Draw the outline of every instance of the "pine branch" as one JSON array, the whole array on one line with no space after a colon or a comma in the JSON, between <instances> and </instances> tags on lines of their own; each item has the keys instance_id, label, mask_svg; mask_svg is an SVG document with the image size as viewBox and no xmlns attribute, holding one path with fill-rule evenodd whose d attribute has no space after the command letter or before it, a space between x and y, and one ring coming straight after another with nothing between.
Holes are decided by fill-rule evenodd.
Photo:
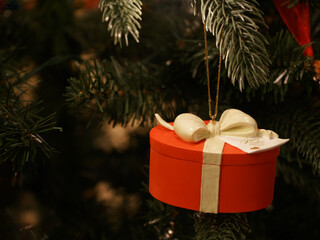
<instances>
[{"instance_id":1,"label":"pine branch","mask_svg":"<svg viewBox=\"0 0 320 240\"><path fill-rule=\"evenodd\" d=\"M287 31L282 31L282 30L275 35L270 41L269 50L272 62L270 74L270 81L277 84L281 84L282 83L287 84L293 81L301 81L304 79L306 72L311 72L312 68L311 58L303 56L304 47L299 46L293 36Z\"/></svg>"},{"instance_id":2,"label":"pine branch","mask_svg":"<svg viewBox=\"0 0 320 240\"><path fill-rule=\"evenodd\" d=\"M243 0L231 0L227 1L221 0L201 0L201 13L203 22L206 21L206 27L216 38L216 45L220 50L225 61L225 65L228 71L228 77L230 77L233 84L238 83L240 90L244 89L246 80L252 88L268 82L267 76L269 71L268 67L271 62L266 48L267 40L259 31L259 25L266 26L262 17L262 12L257 8L258 3L254 0L247 1ZM223 35L221 40L222 33Z\"/></svg>"},{"instance_id":3,"label":"pine branch","mask_svg":"<svg viewBox=\"0 0 320 240\"><path fill-rule=\"evenodd\" d=\"M149 229L151 228L158 240L162 240L173 239L173 237L177 235L175 227L175 221L178 214L178 212L174 207L159 201L155 199L150 199L148 200L147 201L148 209L147 218L150 220L144 224L145 227Z\"/></svg>"},{"instance_id":4,"label":"pine branch","mask_svg":"<svg viewBox=\"0 0 320 240\"><path fill-rule=\"evenodd\" d=\"M261 100L265 100L271 96L275 102L283 101L290 85L296 84L298 80L300 85L310 90L309 83L310 83L307 79L311 80L313 75L312 68L312 59L303 55L304 47L299 45L289 31L280 30L274 37L269 37L269 42L268 51L272 61L270 68L270 82L256 89L250 88L246 88L247 99L250 100L256 96L261 98Z\"/></svg>"},{"instance_id":5,"label":"pine branch","mask_svg":"<svg viewBox=\"0 0 320 240\"><path fill-rule=\"evenodd\" d=\"M145 207L146 211L143 211L140 217L144 224L139 224L142 230L134 232L139 232L139 235L131 237L134 239L151 239L166 240L173 239L189 240L193 239L194 233L193 228L186 229L186 225L192 226L193 219L192 216L192 211L180 208L177 208L168 204L162 202L152 197L149 192L149 186L147 182L143 180L142 187L140 193L144 194L143 199L146 199L145 203ZM147 180L149 176L149 168L150 167L146 166L143 171Z\"/></svg>"},{"instance_id":6,"label":"pine branch","mask_svg":"<svg viewBox=\"0 0 320 240\"><path fill-rule=\"evenodd\" d=\"M299 46L293 36L287 31L280 31L273 37L268 37L270 43L267 50L268 50L272 63L270 66L270 81L258 88L246 88L247 99L251 100L255 96L260 96L262 100L265 99L267 94L272 94L276 100L276 101L283 100L288 88L288 85L293 83L296 81L300 81L302 85L309 85L302 79L312 78L312 59L303 55L304 50L304 46ZM205 65L203 39L199 40L186 40L186 47L183 52L181 58L181 62L190 66L192 77L205 81L204 74L206 70L202 67ZM209 65L212 66L217 66L219 54L218 50L211 41L208 41ZM224 68L222 68L222 75L226 74Z\"/></svg>"},{"instance_id":7,"label":"pine branch","mask_svg":"<svg viewBox=\"0 0 320 240\"><path fill-rule=\"evenodd\" d=\"M32 74L23 72L21 69L20 63L13 58L19 51L15 49L4 51L0 51L0 110L0 163L11 162L13 172L21 172L26 166L37 167L39 157L43 159L52 157L55 150L42 138L43 133L57 129L62 130L56 127L54 122L55 114L51 114L43 118L40 113L42 112L41 102L32 103L22 102L19 95L25 92L22 91L18 94L16 90L20 90L21 84L27 84L27 81Z\"/></svg>"},{"instance_id":8,"label":"pine branch","mask_svg":"<svg viewBox=\"0 0 320 240\"><path fill-rule=\"evenodd\" d=\"M108 24L108 29L111 33L114 38L114 44L119 43L122 47L122 37L124 37L127 47L129 43L128 36L130 33L137 43L139 41L139 30L141 27L140 22L142 13L141 9L142 9L142 0L100 0L99 7L103 13L102 16L103 20Z\"/></svg>"},{"instance_id":9,"label":"pine branch","mask_svg":"<svg viewBox=\"0 0 320 240\"><path fill-rule=\"evenodd\" d=\"M251 230L250 230L247 219L246 214L237 214L239 213L231 214L210 214L198 212L194 216L195 222L194 226L195 226L196 235L195 240L222 240L226 239L235 240L244 240Z\"/></svg>"},{"instance_id":10,"label":"pine branch","mask_svg":"<svg viewBox=\"0 0 320 240\"><path fill-rule=\"evenodd\" d=\"M137 120L142 126L154 118L154 113L157 112L166 116L173 118L176 106L174 98L177 97L177 90L172 86L172 92L167 90L162 80L163 78L160 74L163 68L157 65L145 65L141 63L128 64L126 67L122 67L114 58L110 61L96 62L92 65L86 64L81 72L79 79L75 78L69 79L70 85L67 89L66 97L68 105L74 110L79 110L83 113L90 111L90 122L97 118L101 124L105 119L115 124L119 123L125 127L133 119L132 125Z\"/></svg>"},{"instance_id":11,"label":"pine branch","mask_svg":"<svg viewBox=\"0 0 320 240\"><path fill-rule=\"evenodd\" d=\"M9 103L1 103L0 110L0 120L2 124L0 127L0 163L10 161L12 164L13 171L17 172L21 172L26 165L37 166L36 157L39 155L46 158L52 157L54 150L41 136L43 133L57 129L61 129L55 127L54 114L49 115L45 117L41 117L38 113L42 110L39 103L24 106L17 102L13 105Z\"/></svg>"}]
</instances>

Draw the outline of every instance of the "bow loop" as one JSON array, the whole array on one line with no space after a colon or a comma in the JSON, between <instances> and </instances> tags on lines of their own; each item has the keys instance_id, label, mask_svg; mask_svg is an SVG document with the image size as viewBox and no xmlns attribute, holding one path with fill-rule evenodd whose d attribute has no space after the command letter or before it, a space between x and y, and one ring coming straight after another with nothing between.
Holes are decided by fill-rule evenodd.
<instances>
[{"instance_id":1,"label":"bow loop","mask_svg":"<svg viewBox=\"0 0 320 240\"><path fill-rule=\"evenodd\" d=\"M210 132L206 125L203 121L202 119L195 115L190 113L185 113L178 115L173 124L174 130L179 137L188 142L197 142L206 138L210 138Z\"/></svg>"},{"instance_id":2,"label":"bow loop","mask_svg":"<svg viewBox=\"0 0 320 240\"><path fill-rule=\"evenodd\" d=\"M258 129L257 128L257 124L255 120L249 115L239 110L235 109L229 109L225 111L224 111L220 119L220 129L221 135L229 136L248 137L255 137L257 134Z\"/></svg>"}]
</instances>

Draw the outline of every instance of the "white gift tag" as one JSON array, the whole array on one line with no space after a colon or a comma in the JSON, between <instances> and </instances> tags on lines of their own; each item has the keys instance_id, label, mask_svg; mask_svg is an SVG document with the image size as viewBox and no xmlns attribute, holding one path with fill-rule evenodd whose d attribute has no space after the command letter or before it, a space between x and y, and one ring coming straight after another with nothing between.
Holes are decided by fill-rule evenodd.
<instances>
[{"instance_id":1,"label":"white gift tag","mask_svg":"<svg viewBox=\"0 0 320 240\"><path fill-rule=\"evenodd\" d=\"M242 150L243 151L249 153L255 153L269 150L280 146L284 144L290 140L288 139L283 139L279 138L271 139L267 139L266 137L246 138L230 136L216 136L221 139L227 143Z\"/></svg>"}]
</instances>

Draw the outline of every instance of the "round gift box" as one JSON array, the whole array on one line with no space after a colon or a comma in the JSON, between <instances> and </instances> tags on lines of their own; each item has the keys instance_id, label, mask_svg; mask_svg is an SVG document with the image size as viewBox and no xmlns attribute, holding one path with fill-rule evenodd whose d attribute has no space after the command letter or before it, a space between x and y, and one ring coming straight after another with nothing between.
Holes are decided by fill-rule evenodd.
<instances>
[{"instance_id":1,"label":"round gift box","mask_svg":"<svg viewBox=\"0 0 320 240\"><path fill-rule=\"evenodd\" d=\"M193 143L186 142L180 139L175 133L161 126L156 126L150 132L150 155L149 190L152 196L161 201L171 205L193 210L200 211L200 193L202 177L203 153L204 141ZM219 199L218 212L223 213L250 212L264 208L271 204L273 197L276 167L276 159L280 151L280 147L270 150L253 154L249 154L237 148L225 143L220 166Z\"/></svg>"}]
</instances>

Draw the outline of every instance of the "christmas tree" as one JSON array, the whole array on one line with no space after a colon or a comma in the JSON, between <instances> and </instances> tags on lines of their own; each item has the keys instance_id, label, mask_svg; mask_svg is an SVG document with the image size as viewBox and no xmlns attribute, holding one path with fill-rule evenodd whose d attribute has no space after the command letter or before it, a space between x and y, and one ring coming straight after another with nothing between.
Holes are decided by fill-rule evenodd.
<instances>
[{"instance_id":1,"label":"christmas tree","mask_svg":"<svg viewBox=\"0 0 320 240\"><path fill-rule=\"evenodd\" d=\"M199 239L319 239L320 235L320 96L319 86L320 18L318 0L265 1L245 0L236 1L228 0L73 0L0 0L0 7L0 174L0 239ZM171 121L182 112L190 112L208 120L208 99L204 30L207 35L208 62L212 94L215 90L221 55L221 76L218 114L229 108L237 108L253 116L261 128L272 129L283 138L290 138L290 142L282 147L278 159L273 203L265 209L246 213L211 214L193 211L168 205L153 198L148 191L150 143L148 133L155 124L154 113L158 113L165 119Z\"/></svg>"}]
</instances>

